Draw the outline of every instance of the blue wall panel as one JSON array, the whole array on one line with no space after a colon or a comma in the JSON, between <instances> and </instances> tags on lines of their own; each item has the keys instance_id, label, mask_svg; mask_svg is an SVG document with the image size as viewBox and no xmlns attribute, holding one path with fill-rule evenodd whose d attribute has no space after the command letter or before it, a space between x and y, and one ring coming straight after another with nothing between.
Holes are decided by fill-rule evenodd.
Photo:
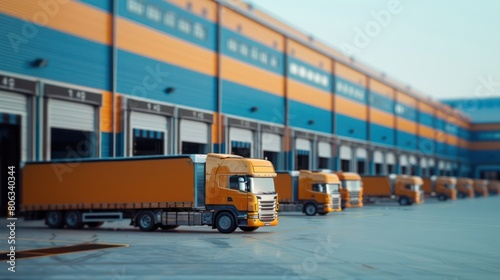
<instances>
[{"instance_id":1,"label":"blue wall panel","mask_svg":"<svg viewBox=\"0 0 500 280\"><path fill-rule=\"evenodd\" d=\"M284 124L284 109L285 101L282 97L232 82L224 80L222 84L223 97L222 108L223 113L228 114L265 121L281 124ZM255 106L259 109L255 112L251 112L251 108Z\"/></svg>"},{"instance_id":2,"label":"blue wall panel","mask_svg":"<svg viewBox=\"0 0 500 280\"><path fill-rule=\"evenodd\" d=\"M118 50L118 92L143 98L184 105L212 111L215 111L217 106L216 91L217 82L216 78L169 64L144 57L126 51ZM172 93L168 94L164 91L168 87L172 87L176 90Z\"/></svg>"},{"instance_id":3,"label":"blue wall panel","mask_svg":"<svg viewBox=\"0 0 500 280\"><path fill-rule=\"evenodd\" d=\"M368 104L367 103L367 100L366 89L362 86L354 83L346 79L336 76L335 79L335 93L354 101L358 102L364 105Z\"/></svg>"},{"instance_id":4,"label":"blue wall panel","mask_svg":"<svg viewBox=\"0 0 500 280\"><path fill-rule=\"evenodd\" d=\"M367 122L351 117L340 114L336 114L336 125L337 135L342 136L359 139L360 140L367 140Z\"/></svg>"},{"instance_id":5,"label":"blue wall panel","mask_svg":"<svg viewBox=\"0 0 500 280\"><path fill-rule=\"evenodd\" d=\"M425 112L419 112L418 122L421 124L425 125L432 128L434 127L434 116L431 115Z\"/></svg>"},{"instance_id":6,"label":"blue wall panel","mask_svg":"<svg viewBox=\"0 0 500 280\"><path fill-rule=\"evenodd\" d=\"M0 69L6 71L85 86L106 90L111 90L110 66L111 62L111 48L107 46L44 27L36 25L37 32L29 39L22 37L25 41L19 41L15 39L21 36L25 21L0 14L0 20L2 27L0 31ZM39 58L47 59L48 63L47 67L37 68L32 66L32 62Z\"/></svg>"},{"instance_id":7,"label":"blue wall panel","mask_svg":"<svg viewBox=\"0 0 500 280\"><path fill-rule=\"evenodd\" d=\"M390 128L380 125L372 123L370 125L370 141L379 144L391 146L394 145L394 129Z\"/></svg>"},{"instance_id":8,"label":"blue wall panel","mask_svg":"<svg viewBox=\"0 0 500 280\"><path fill-rule=\"evenodd\" d=\"M81 2L85 3L103 10L111 13L112 11L113 0L78 0Z\"/></svg>"},{"instance_id":9,"label":"blue wall panel","mask_svg":"<svg viewBox=\"0 0 500 280\"><path fill-rule=\"evenodd\" d=\"M409 150L411 151L415 151L417 146L417 137L413 134L401 131L397 131L396 136L396 145L401 149Z\"/></svg>"},{"instance_id":10,"label":"blue wall panel","mask_svg":"<svg viewBox=\"0 0 500 280\"><path fill-rule=\"evenodd\" d=\"M328 133L332 133L332 114L330 111L309 105L305 104L292 100L290 100L289 103L290 108L289 115L290 126L300 128L321 132ZM309 120L314 120L313 124L308 123Z\"/></svg>"},{"instance_id":11,"label":"blue wall panel","mask_svg":"<svg viewBox=\"0 0 500 280\"><path fill-rule=\"evenodd\" d=\"M369 98L368 98L370 106L389 113L394 114L394 100L385 96L379 94L373 91L372 90L369 94Z\"/></svg>"}]
</instances>

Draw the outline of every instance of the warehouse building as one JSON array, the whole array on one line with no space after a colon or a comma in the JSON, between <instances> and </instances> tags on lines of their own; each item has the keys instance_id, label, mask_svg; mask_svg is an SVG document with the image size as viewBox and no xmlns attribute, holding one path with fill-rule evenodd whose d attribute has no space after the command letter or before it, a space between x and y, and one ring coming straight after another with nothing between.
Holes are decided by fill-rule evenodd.
<instances>
[{"instance_id":1,"label":"warehouse building","mask_svg":"<svg viewBox=\"0 0 500 280\"><path fill-rule=\"evenodd\" d=\"M465 114L447 104L418 93L347 57L335 50L243 2L235 0L125 0L121 1L73 0L49 0L45 1L0 1L0 55L0 130L3 168L17 162L72 158L119 157L165 154L221 152L270 159L277 169L342 169L367 174L405 173L426 176L440 174L459 176L481 176L483 168L474 169L484 151L475 149L476 131L483 129L489 133L500 130L498 125L477 125ZM489 147L498 150L500 140L488 137ZM498 165L498 155L490 163Z\"/></svg>"}]
</instances>

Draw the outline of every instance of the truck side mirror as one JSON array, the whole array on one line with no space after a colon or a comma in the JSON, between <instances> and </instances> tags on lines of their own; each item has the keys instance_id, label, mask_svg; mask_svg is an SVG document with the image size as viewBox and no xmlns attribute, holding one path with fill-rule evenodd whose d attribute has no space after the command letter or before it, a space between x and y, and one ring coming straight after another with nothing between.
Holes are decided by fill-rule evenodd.
<instances>
[{"instance_id":1,"label":"truck side mirror","mask_svg":"<svg viewBox=\"0 0 500 280\"><path fill-rule=\"evenodd\" d=\"M239 191L246 191L247 189L247 183L243 177L239 177L238 179L238 183Z\"/></svg>"}]
</instances>

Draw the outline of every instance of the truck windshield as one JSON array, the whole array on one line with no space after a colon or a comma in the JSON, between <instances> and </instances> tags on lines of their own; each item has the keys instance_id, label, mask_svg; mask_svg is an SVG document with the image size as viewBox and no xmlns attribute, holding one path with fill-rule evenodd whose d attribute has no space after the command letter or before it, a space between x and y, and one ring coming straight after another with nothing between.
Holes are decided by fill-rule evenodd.
<instances>
[{"instance_id":1,"label":"truck windshield","mask_svg":"<svg viewBox=\"0 0 500 280\"><path fill-rule=\"evenodd\" d=\"M327 188L327 192L332 193L339 193L339 191L340 185L338 184L326 184Z\"/></svg>"},{"instance_id":2,"label":"truck windshield","mask_svg":"<svg viewBox=\"0 0 500 280\"><path fill-rule=\"evenodd\" d=\"M343 184L345 188L349 191L360 191L362 188L361 181L359 180L352 180L350 181L343 181Z\"/></svg>"},{"instance_id":3,"label":"truck windshield","mask_svg":"<svg viewBox=\"0 0 500 280\"><path fill-rule=\"evenodd\" d=\"M445 187L449 189L455 189L456 188L455 184L446 184Z\"/></svg>"},{"instance_id":4,"label":"truck windshield","mask_svg":"<svg viewBox=\"0 0 500 280\"><path fill-rule=\"evenodd\" d=\"M406 189L408 189L412 191L419 192L421 189L421 185L412 184L414 185L407 184L409 185L406 185Z\"/></svg>"},{"instance_id":5,"label":"truck windshield","mask_svg":"<svg viewBox=\"0 0 500 280\"><path fill-rule=\"evenodd\" d=\"M463 186L464 188L471 189L472 187L472 185L470 184L464 183Z\"/></svg>"},{"instance_id":6,"label":"truck windshield","mask_svg":"<svg viewBox=\"0 0 500 280\"><path fill-rule=\"evenodd\" d=\"M276 194L275 189L274 182L273 178L263 178L249 177L249 184L250 192L256 194Z\"/></svg>"}]
</instances>

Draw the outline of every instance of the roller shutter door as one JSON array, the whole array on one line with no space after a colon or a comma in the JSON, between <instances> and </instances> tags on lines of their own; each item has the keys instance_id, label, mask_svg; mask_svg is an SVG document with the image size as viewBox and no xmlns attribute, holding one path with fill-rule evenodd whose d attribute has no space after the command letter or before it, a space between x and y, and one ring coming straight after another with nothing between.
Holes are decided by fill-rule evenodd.
<instances>
[{"instance_id":1,"label":"roller shutter door","mask_svg":"<svg viewBox=\"0 0 500 280\"><path fill-rule=\"evenodd\" d=\"M327 142L319 142L318 145L318 156L324 158L330 158L332 155L332 151L331 144Z\"/></svg>"},{"instance_id":2,"label":"roller shutter door","mask_svg":"<svg viewBox=\"0 0 500 280\"><path fill-rule=\"evenodd\" d=\"M409 157L409 163L412 165L417 165L417 161L416 157L412 155L412 156Z\"/></svg>"},{"instance_id":3,"label":"roller shutter door","mask_svg":"<svg viewBox=\"0 0 500 280\"><path fill-rule=\"evenodd\" d=\"M188 142L204 144L208 144L208 131L209 131L207 123L181 119L180 124L180 138L181 142Z\"/></svg>"},{"instance_id":4,"label":"roller shutter door","mask_svg":"<svg viewBox=\"0 0 500 280\"><path fill-rule=\"evenodd\" d=\"M28 127L28 122L27 118L28 114L27 112L28 108L27 104L28 100L27 96L21 94L17 94L8 92L0 91L0 113L12 114L21 116L21 160L26 162L27 158L27 149Z\"/></svg>"},{"instance_id":5,"label":"roller shutter door","mask_svg":"<svg viewBox=\"0 0 500 280\"><path fill-rule=\"evenodd\" d=\"M264 132L263 134L262 132L262 149L263 151L276 152L281 152L281 136L276 134L268 133Z\"/></svg>"},{"instance_id":6,"label":"roller shutter door","mask_svg":"<svg viewBox=\"0 0 500 280\"><path fill-rule=\"evenodd\" d=\"M295 147L297 151L304 151L310 152L311 150L311 143L310 141L305 139L297 138L296 140Z\"/></svg>"},{"instance_id":7,"label":"roller shutter door","mask_svg":"<svg viewBox=\"0 0 500 280\"><path fill-rule=\"evenodd\" d=\"M168 126L167 119L165 116L144 113L140 112L132 111L130 117L130 123L131 129L139 129L157 131L164 132L165 138L166 140Z\"/></svg>"},{"instance_id":8,"label":"roller shutter door","mask_svg":"<svg viewBox=\"0 0 500 280\"><path fill-rule=\"evenodd\" d=\"M408 159L406 155L400 155L399 161L400 159L400 165L403 166L407 166L408 164Z\"/></svg>"},{"instance_id":9,"label":"roller shutter door","mask_svg":"<svg viewBox=\"0 0 500 280\"><path fill-rule=\"evenodd\" d=\"M230 141L234 141L241 142L250 143L253 147L253 131L251 130L244 129L232 127L230 129Z\"/></svg>"},{"instance_id":10,"label":"roller shutter door","mask_svg":"<svg viewBox=\"0 0 500 280\"><path fill-rule=\"evenodd\" d=\"M366 149L362 148L357 148L356 151L356 158L359 160L363 160L367 158L367 153Z\"/></svg>"},{"instance_id":11,"label":"roller shutter door","mask_svg":"<svg viewBox=\"0 0 500 280\"><path fill-rule=\"evenodd\" d=\"M374 161L375 163L379 163L382 164L383 162L383 156L382 152L377 150L377 151L374 152Z\"/></svg>"},{"instance_id":12,"label":"roller shutter door","mask_svg":"<svg viewBox=\"0 0 500 280\"><path fill-rule=\"evenodd\" d=\"M71 102L54 99L50 99L48 103L49 127L62 128L62 129L86 131L95 131L96 127L96 110L94 106L75 102Z\"/></svg>"},{"instance_id":13,"label":"roller shutter door","mask_svg":"<svg viewBox=\"0 0 500 280\"><path fill-rule=\"evenodd\" d=\"M386 163L389 164L395 164L396 160L395 162L395 155L392 153L387 153L386 156Z\"/></svg>"},{"instance_id":14,"label":"roller shutter door","mask_svg":"<svg viewBox=\"0 0 500 280\"><path fill-rule=\"evenodd\" d=\"M420 167L423 168L427 168L427 159L425 158L421 158L420 161Z\"/></svg>"},{"instance_id":15,"label":"roller shutter door","mask_svg":"<svg viewBox=\"0 0 500 280\"><path fill-rule=\"evenodd\" d=\"M352 151L351 147L347 146L341 146L340 149L340 158L344 160L351 160L352 158Z\"/></svg>"}]
</instances>

